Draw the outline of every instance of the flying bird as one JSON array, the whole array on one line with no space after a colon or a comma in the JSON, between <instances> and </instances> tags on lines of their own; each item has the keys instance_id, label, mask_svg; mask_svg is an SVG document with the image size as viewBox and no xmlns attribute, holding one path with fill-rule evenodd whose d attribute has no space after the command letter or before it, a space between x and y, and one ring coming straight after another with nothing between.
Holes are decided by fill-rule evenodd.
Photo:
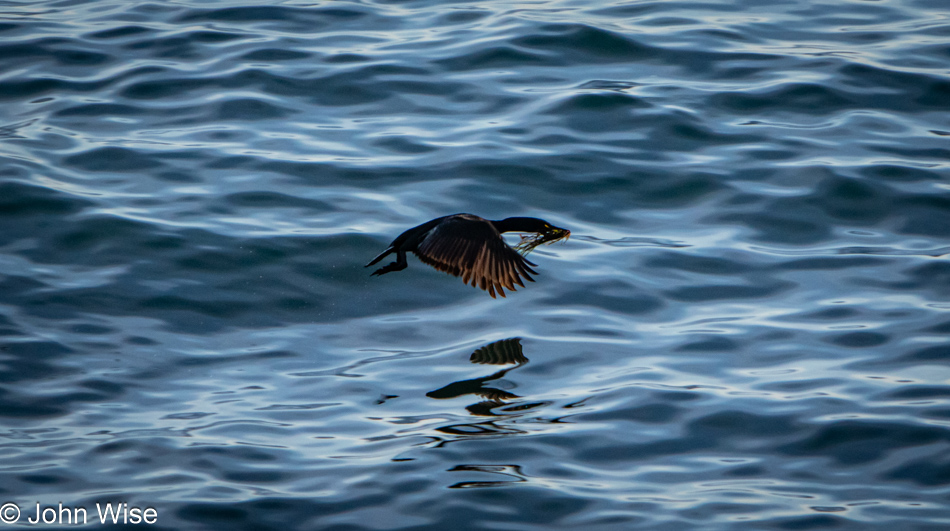
<instances>
[{"instance_id":1,"label":"flying bird","mask_svg":"<svg viewBox=\"0 0 950 531\"><path fill-rule=\"evenodd\" d=\"M470 214L463 213L437 218L407 230L401 234L379 255L365 266L372 266L390 254L396 253L396 261L376 270L372 277L407 268L406 253L412 252L423 262L439 270L461 278L465 283L486 290L493 299L497 294L505 297L504 289L515 291L515 284L524 288L523 279L534 282L531 274L539 274L530 267L537 265L524 258L535 247L569 237L569 230L556 227L541 219L528 217L513 217L500 220L489 220ZM509 246L500 235L505 232L528 233L515 248Z\"/></svg>"}]
</instances>

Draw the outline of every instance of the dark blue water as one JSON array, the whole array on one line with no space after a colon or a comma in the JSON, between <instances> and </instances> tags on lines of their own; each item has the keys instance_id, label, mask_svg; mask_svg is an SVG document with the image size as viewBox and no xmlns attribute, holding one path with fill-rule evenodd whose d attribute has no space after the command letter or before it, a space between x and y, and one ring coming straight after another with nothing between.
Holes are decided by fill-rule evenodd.
<instances>
[{"instance_id":1,"label":"dark blue water","mask_svg":"<svg viewBox=\"0 0 950 531\"><path fill-rule=\"evenodd\" d=\"M757 529L938 530L950 526L950 4L942 0L829 1L825 2L552 0L518 3L405 0L268 3L100 1L3 2L0 15L0 502L19 505L22 524L36 506L85 507L94 528L96 503L120 502L157 511L156 529L486 530ZM372 278L363 266L404 229L455 211L495 218L535 215L572 231L571 240L535 250L539 281L497 300L413 259L403 272Z\"/></svg>"}]
</instances>

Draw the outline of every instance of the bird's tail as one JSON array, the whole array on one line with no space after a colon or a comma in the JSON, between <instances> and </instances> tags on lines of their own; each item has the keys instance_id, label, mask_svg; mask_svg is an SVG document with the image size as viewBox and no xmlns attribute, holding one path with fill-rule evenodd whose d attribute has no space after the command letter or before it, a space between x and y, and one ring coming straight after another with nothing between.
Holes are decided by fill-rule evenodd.
<instances>
[{"instance_id":1,"label":"bird's tail","mask_svg":"<svg viewBox=\"0 0 950 531\"><path fill-rule=\"evenodd\" d=\"M368 267L373 265L377 263L385 257L390 254L394 251L394 246L390 246L376 257L364 267Z\"/></svg>"}]
</instances>

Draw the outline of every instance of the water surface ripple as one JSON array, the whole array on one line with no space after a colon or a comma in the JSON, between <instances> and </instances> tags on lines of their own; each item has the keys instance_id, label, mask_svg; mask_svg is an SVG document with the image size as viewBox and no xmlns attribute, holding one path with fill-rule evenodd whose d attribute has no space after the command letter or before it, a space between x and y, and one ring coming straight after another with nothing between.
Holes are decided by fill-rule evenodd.
<instances>
[{"instance_id":1,"label":"water surface ripple","mask_svg":"<svg viewBox=\"0 0 950 531\"><path fill-rule=\"evenodd\" d=\"M0 501L18 503L27 518L36 503L92 508L105 500L157 508L159 529L650 529L945 529L950 527L950 113L950 5L936 0L837 1L833 2L546 0L525 3L406 0L247 2L6 1L0 13ZM539 281L498 301L414 260L404 272L372 279L362 267L404 228L453 212L540 216L574 232L569 242L538 249Z\"/></svg>"}]
</instances>

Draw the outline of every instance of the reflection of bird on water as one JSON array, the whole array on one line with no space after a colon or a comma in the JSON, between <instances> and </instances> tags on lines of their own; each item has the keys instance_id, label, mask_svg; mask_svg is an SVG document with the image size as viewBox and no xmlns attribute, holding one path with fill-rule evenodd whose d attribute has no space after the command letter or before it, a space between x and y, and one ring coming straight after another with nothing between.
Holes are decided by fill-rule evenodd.
<instances>
[{"instance_id":1,"label":"reflection of bird on water","mask_svg":"<svg viewBox=\"0 0 950 531\"><path fill-rule=\"evenodd\" d=\"M520 338L512 338L494 342L476 350L471 354L470 361L475 364L490 364L495 365L516 364L521 365L530 361L523 355L523 348L520 342Z\"/></svg>"},{"instance_id":2,"label":"reflection of bird on water","mask_svg":"<svg viewBox=\"0 0 950 531\"><path fill-rule=\"evenodd\" d=\"M489 364L498 365L517 364L485 377L454 382L437 390L429 392L426 396L437 399L449 399L471 394L484 398L484 401L467 407L470 412L477 415L495 415L491 412L492 408L505 405L505 401L521 397L504 390L484 386L487 382L502 378L511 370L519 367L529 361L524 355L520 342L520 338L510 338L492 343L478 349L471 354L470 362L477 364Z\"/></svg>"},{"instance_id":3,"label":"reflection of bird on water","mask_svg":"<svg viewBox=\"0 0 950 531\"><path fill-rule=\"evenodd\" d=\"M396 261L375 271L374 276L407 268L406 253L413 252L425 263L447 273L461 277L464 282L485 290L494 298L496 293L505 298L504 288L515 291L515 284L524 287L522 278L533 282L531 275L538 273L529 267L535 265L523 257L536 247L569 237L571 231L553 226L541 219L526 217L513 217L502 220L487 220L471 214L457 214L438 218L403 232L379 255L365 267L375 264L391 253L396 253ZM535 236L523 236L521 242L514 248L508 245L500 235L506 232L531 233Z\"/></svg>"}]
</instances>

